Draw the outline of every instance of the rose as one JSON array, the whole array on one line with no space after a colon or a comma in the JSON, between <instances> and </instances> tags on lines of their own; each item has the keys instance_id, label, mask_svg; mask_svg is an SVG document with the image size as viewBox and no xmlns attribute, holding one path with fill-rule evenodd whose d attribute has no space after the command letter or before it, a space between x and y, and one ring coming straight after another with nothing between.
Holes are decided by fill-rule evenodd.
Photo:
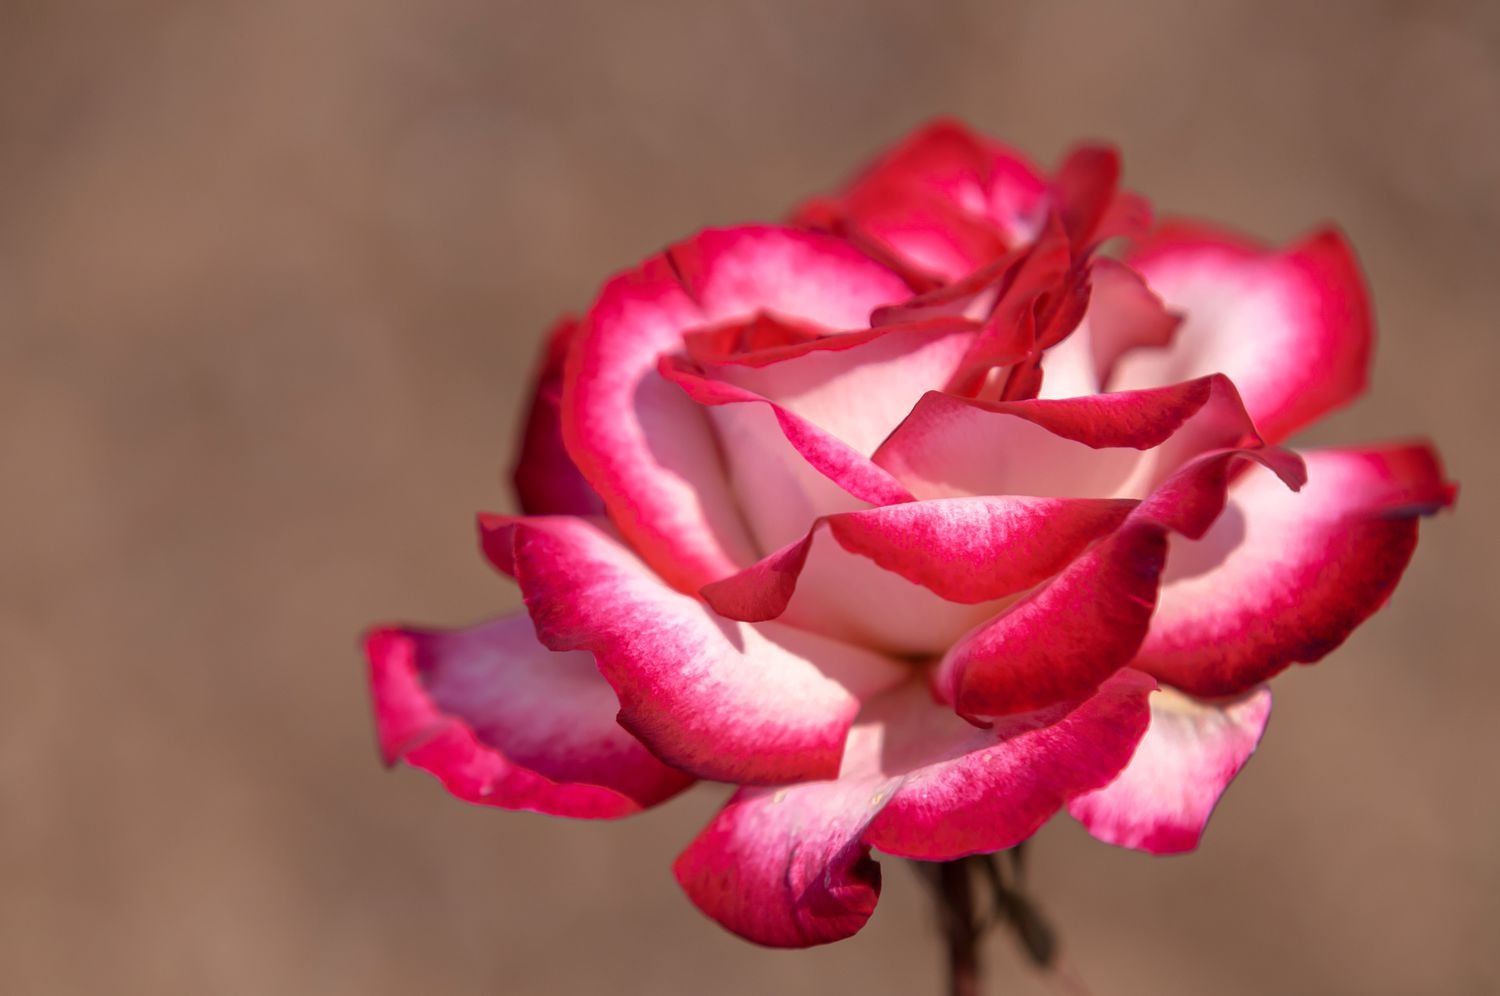
<instances>
[{"instance_id":1,"label":"rose","mask_svg":"<svg viewBox=\"0 0 1500 996\"><path fill-rule=\"evenodd\" d=\"M522 589L527 611L461 631L381 627L366 642L383 755L427 770L467 801L576 817L618 818L664 801L698 778L741 786L675 865L693 902L728 928L765 945L803 946L855 933L873 910L881 879L869 851L937 861L1015 846L1064 806L1098 839L1160 853L1194 848L1217 799L1256 747L1271 705L1265 682L1290 664L1321 659L1388 598L1415 546L1418 518L1453 499L1432 450L1421 444L1294 453L1279 443L1362 390L1370 355L1371 316L1356 262L1341 236L1329 229L1277 250L1202 224L1152 224L1145 200L1120 188L1112 150L1081 147L1048 179L1014 152L941 121L905 140L838 195L805 204L792 227L752 226L702 232L608 281L582 320L559 322L544 351L515 478L524 516L481 516L483 550Z\"/></svg>"}]
</instances>

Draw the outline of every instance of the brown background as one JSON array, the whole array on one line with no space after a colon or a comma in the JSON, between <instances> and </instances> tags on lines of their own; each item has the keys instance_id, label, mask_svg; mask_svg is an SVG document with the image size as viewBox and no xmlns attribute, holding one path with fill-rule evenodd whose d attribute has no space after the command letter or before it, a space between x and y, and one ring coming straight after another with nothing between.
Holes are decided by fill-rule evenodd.
<instances>
[{"instance_id":1,"label":"brown background","mask_svg":"<svg viewBox=\"0 0 1500 996\"><path fill-rule=\"evenodd\" d=\"M471 513L507 507L499 481L532 348L554 313L583 305L601 277L702 224L770 218L935 111L956 112L1050 163L1075 136L1110 136L1125 148L1129 179L1167 210L1213 215L1278 239L1336 217L1364 254L1384 329L1371 398L1318 430L1318 441L1433 435L1467 490L1461 512L1433 522L1395 603L1323 666L1286 676L1268 743L1229 796L1198 855L1162 861L1104 847L1061 822L1038 838L1037 883L1066 932L1071 961L1096 994L1473 993L1500 991L1495 596L1500 549L1493 523L1500 197L1500 7L1493 3L905 3L605 4L349 0L100 4L9 1L0 11L0 429L5 517L0 635L0 992L146 994L933 993L936 955L924 896L901 863L886 859L886 900L861 937L814 953L767 952L734 940L687 906L668 864L718 798L704 790L623 825L579 824L462 806L421 775L377 767L354 635L373 619L463 623L514 603L474 552ZM996 992L1049 992L998 939Z\"/></svg>"}]
</instances>

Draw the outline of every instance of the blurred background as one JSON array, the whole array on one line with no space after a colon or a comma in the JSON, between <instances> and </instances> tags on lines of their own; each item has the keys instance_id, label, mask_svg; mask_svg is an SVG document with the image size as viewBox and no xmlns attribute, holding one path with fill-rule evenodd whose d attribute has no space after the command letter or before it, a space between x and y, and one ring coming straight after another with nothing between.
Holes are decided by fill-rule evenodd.
<instances>
[{"instance_id":1,"label":"blurred background","mask_svg":"<svg viewBox=\"0 0 1500 996\"><path fill-rule=\"evenodd\" d=\"M1193 856L1156 860L1096 844L1061 820L1034 847L1035 881L1089 990L1101 994L1479 993L1500 991L1500 746L1494 640L1500 543L1493 522L1500 219L1500 4L1451 2L975 3L519 3L503 0L72 3L12 0L0 8L0 445L5 515L0 565L0 992L22 994L934 993L939 955L926 896L903 863L886 858L886 897L866 932L850 942L804 954L765 951L733 939L688 906L668 866L723 793L702 789L625 824L580 824L463 806L423 775L377 765L355 634L376 619L462 624L516 604L474 548L472 513L511 507L502 483L533 348L555 314L584 306L602 277L704 224L773 218L935 112L955 113L1051 164L1074 138L1107 137L1124 147L1128 181L1165 211L1207 214L1277 240L1337 218L1363 254L1383 332L1370 398L1318 428L1318 443L1432 435L1465 488L1459 512L1433 521L1394 603L1321 666L1284 677L1270 734ZM990 946L994 993L1051 993L1000 936Z\"/></svg>"}]
</instances>

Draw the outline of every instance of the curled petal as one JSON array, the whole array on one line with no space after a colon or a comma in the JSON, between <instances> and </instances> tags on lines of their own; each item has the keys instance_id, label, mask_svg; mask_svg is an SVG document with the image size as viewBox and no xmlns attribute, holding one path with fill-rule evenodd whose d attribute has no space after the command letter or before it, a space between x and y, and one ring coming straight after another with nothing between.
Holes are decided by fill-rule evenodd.
<instances>
[{"instance_id":1,"label":"curled petal","mask_svg":"<svg viewBox=\"0 0 1500 996\"><path fill-rule=\"evenodd\" d=\"M1452 502L1454 495L1430 447L1417 444L1380 449L1306 451L1307 486L1294 495L1257 467L1234 484L1228 507L1200 539L1173 543L1156 616L1134 665L1191 694L1214 696L1242 693L1295 662L1312 663L1329 653L1389 598L1416 544L1418 518Z\"/></svg>"},{"instance_id":2,"label":"curled petal","mask_svg":"<svg viewBox=\"0 0 1500 996\"><path fill-rule=\"evenodd\" d=\"M1129 350L1144 346L1168 346L1181 322L1181 316L1169 310L1138 274L1111 258L1096 259L1091 268L1091 292L1086 311L1076 330L1044 354L1045 376L1039 396L1051 399L1099 394L1117 360Z\"/></svg>"},{"instance_id":3,"label":"curled petal","mask_svg":"<svg viewBox=\"0 0 1500 996\"><path fill-rule=\"evenodd\" d=\"M697 364L705 377L737 387L778 403L868 456L904 417L927 389L946 382L955 373L975 338L977 326L965 320L939 319L843 333Z\"/></svg>"},{"instance_id":4,"label":"curled petal","mask_svg":"<svg viewBox=\"0 0 1500 996\"><path fill-rule=\"evenodd\" d=\"M1162 388L1065 399L988 402L936 392L928 393L874 454L873 461L896 476L919 498L982 494L1084 497L1140 497L1185 462L1200 453L1259 441L1231 382L1218 375Z\"/></svg>"},{"instance_id":5,"label":"curled petal","mask_svg":"<svg viewBox=\"0 0 1500 996\"><path fill-rule=\"evenodd\" d=\"M1283 250L1264 249L1242 237L1180 221L1162 227L1126 259L1169 308L1186 316L1170 347L1138 349L1122 357L1109 382L1112 390L1157 386L1211 373L1225 373L1235 382L1253 419L1268 440L1276 442L1357 396L1364 390L1370 359L1373 328L1367 292L1351 247L1337 230L1322 230Z\"/></svg>"},{"instance_id":6,"label":"curled petal","mask_svg":"<svg viewBox=\"0 0 1500 996\"><path fill-rule=\"evenodd\" d=\"M580 818L616 818L667 800L692 782L692 777L661 762L615 721L616 698L587 653L554 653L539 644L524 613L463 630L441 631L386 627L369 634L366 646L380 748L388 765L403 760L438 777L452 794L471 802Z\"/></svg>"},{"instance_id":7,"label":"curled petal","mask_svg":"<svg viewBox=\"0 0 1500 996\"><path fill-rule=\"evenodd\" d=\"M1196 848L1210 816L1227 787L1249 759L1263 734L1271 709L1270 690L1261 687L1233 700L1200 701L1165 688L1150 696L1151 725L1128 765L1109 785L1071 800L1067 809L1095 837L1105 842L1158 854L1181 853Z\"/></svg>"},{"instance_id":8,"label":"curled petal","mask_svg":"<svg viewBox=\"0 0 1500 996\"><path fill-rule=\"evenodd\" d=\"M1154 683L1128 671L1116 677L1085 703L998 721L991 729L977 729L934 703L920 681L911 681L871 701L852 730L838 779L791 786L742 789L678 859L674 871L687 894L703 911L740 936L771 946L802 947L841 939L859 931L873 910L879 891L879 868L868 858L871 846L900 857L939 861L1011 847L1030 836L1070 798L1105 784L1124 766L1149 723L1146 697Z\"/></svg>"},{"instance_id":9,"label":"curled petal","mask_svg":"<svg viewBox=\"0 0 1500 996\"><path fill-rule=\"evenodd\" d=\"M1060 571L1090 544L1119 525L1135 503L1130 501L1010 497L979 497L914 502L836 514L820 519L806 535L737 574L702 588L703 597L725 617L752 620L772 619L787 611L787 622L906 654L939 654L959 635L1001 607L1000 601L1027 589ZM814 538L824 530L837 544ZM798 586L810 568L813 581Z\"/></svg>"},{"instance_id":10,"label":"curled petal","mask_svg":"<svg viewBox=\"0 0 1500 996\"><path fill-rule=\"evenodd\" d=\"M1262 460L1282 476L1283 487L1301 485L1301 464L1283 452L1251 449L1221 451L1200 456L1176 473L1131 511L1124 524L1046 583L958 641L940 662L935 683L939 694L964 716L991 716L1030 710L1085 697L1133 657L1147 633L1166 556L1168 532L1201 536L1224 507L1232 462L1241 459Z\"/></svg>"},{"instance_id":11,"label":"curled petal","mask_svg":"<svg viewBox=\"0 0 1500 996\"><path fill-rule=\"evenodd\" d=\"M917 271L951 281L1034 237L1046 210L1047 182L1035 167L1016 152L975 133L957 121L942 119L922 127L875 161L843 193L804 205L798 212L798 222L830 229L870 244Z\"/></svg>"},{"instance_id":12,"label":"curled petal","mask_svg":"<svg viewBox=\"0 0 1500 996\"><path fill-rule=\"evenodd\" d=\"M665 587L646 566L596 524L571 518L492 519L486 521L495 546L509 533L513 548L512 562L540 641L555 650L589 650L620 701L619 722L666 762L704 778L748 784L789 782L829 776L837 769L845 735L862 699L902 679L907 669L872 652L773 623L752 625L720 618L705 604Z\"/></svg>"},{"instance_id":13,"label":"curled petal","mask_svg":"<svg viewBox=\"0 0 1500 996\"><path fill-rule=\"evenodd\" d=\"M762 547L778 547L806 527L806 523L822 514L859 507L861 503L882 504L911 501L911 494L899 481L849 444L775 402L731 383L710 379L679 357L666 357L661 365L663 376L682 389L689 398L711 409L736 493L741 497L746 519Z\"/></svg>"}]
</instances>

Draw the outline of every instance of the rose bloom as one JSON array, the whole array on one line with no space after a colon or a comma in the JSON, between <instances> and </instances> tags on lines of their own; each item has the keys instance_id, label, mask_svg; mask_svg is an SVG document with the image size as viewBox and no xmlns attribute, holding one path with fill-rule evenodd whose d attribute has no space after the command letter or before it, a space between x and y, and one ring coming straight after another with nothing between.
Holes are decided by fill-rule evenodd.
<instances>
[{"instance_id":1,"label":"rose bloom","mask_svg":"<svg viewBox=\"0 0 1500 996\"><path fill-rule=\"evenodd\" d=\"M1320 660L1388 599L1416 545L1418 517L1451 503L1455 491L1423 443L1290 451L1284 440L1363 391L1372 347L1371 309L1355 258L1340 233L1324 228L1280 249L1205 223L1153 220L1147 202L1118 186L1119 157L1107 147L1078 147L1050 177L1013 151L947 121L908 137L837 194L804 204L788 225L705 230L607 281L581 320L562 319L544 347L515 476L522 516L480 516L483 553L521 588L526 611L456 631L383 626L366 640L379 741L386 759L427 770L464 801L580 818L620 818L666 801L699 779L737 785L732 798L675 862L676 877L694 903L728 929L761 944L804 947L853 935L874 910L881 877L870 851L923 860L948 860L1018 845L1061 809L1107 843L1163 854L1195 848L1215 803L1257 746L1272 703L1266 682L1290 665Z\"/></svg>"}]
</instances>

